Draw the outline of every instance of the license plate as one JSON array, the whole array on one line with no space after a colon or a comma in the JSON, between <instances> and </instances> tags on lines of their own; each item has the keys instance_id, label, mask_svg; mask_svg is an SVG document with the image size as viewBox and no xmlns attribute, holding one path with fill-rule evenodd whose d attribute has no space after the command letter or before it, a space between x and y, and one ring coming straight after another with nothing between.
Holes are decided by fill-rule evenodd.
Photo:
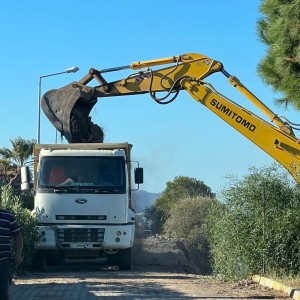
<instances>
[{"instance_id":1,"label":"license plate","mask_svg":"<svg viewBox=\"0 0 300 300\"><path fill-rule=\"evenodd\" d=\"M75 244L71 244L71 248L84 249L88 248L92 248L92 245L91 244L83 243L77 243Z\"/></svg>"}]
</instances>

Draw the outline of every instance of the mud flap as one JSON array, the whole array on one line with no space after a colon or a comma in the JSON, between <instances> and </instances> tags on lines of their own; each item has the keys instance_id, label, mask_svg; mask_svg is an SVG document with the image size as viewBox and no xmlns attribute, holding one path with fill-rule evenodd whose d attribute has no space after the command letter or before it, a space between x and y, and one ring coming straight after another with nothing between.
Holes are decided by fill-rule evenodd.
<instances>
[{"instance_id":1,"label":"mud flap","mask_svg":"<svg viewBox=\"0 0 300 300\"><path fill-rule=\"evenodd\" d=\"M89 114L94 105L97 103L97 97L94 96L93 88L85 86L80 86L76 83L72 83L62 88L51 90L44 94L41 100L41 106L43 111L49 120L53 125L66 139L70 143L80 143L85 142L89 143L94 142L103 142L104 135L101 127L93 123Z\"/></svg>"}]
</instances>

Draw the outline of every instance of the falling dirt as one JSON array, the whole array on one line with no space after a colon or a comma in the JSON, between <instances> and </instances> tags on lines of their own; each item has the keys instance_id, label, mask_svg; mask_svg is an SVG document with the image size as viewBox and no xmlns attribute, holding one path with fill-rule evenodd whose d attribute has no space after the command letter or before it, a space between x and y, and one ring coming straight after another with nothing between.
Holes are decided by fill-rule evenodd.
<instances>
[{"instance_id":1,"label":"falling dirt","mask_svg":"<svg viewBox=\"0 0 300 300\"><path fill-rule=\"evenodd\" d=\"M91 117L88 116L84 110L81 110L77 108L74 108L71 115L70 121L70 125L72 137L72 139L67 142L72 143L103 143L104 137L104 133L102 128L96 124L92 123Z\"/></svg>"}]
</instances>

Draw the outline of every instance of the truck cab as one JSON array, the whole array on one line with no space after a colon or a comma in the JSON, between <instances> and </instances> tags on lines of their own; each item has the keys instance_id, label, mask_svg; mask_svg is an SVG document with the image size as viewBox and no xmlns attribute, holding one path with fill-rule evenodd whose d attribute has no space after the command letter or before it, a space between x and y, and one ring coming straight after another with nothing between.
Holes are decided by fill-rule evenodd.
<instances>
[{"instance_id":1,"label":"truck cab","mask_svg":"<svg viewBox=\"0 0 300 300\"><path fill-rule=\"evenodd\" d=\"M66 258L89 258L106 257L109 263L117 264L121 270L131 270L131 250L134 242L135 224L135 213L132 205L131 192L132 188L131 179L131 165L130 154L132 145L125 143L110 144L98 143L90 144L44 145L40 144L35 146L34 184L35 190L34 212L38 221L38 227L41 237L33 264L36 269L43 270L47 264L59 264ZM142 168L135 168L135 183L142 183Z\"/></svg>"}]
</instances>

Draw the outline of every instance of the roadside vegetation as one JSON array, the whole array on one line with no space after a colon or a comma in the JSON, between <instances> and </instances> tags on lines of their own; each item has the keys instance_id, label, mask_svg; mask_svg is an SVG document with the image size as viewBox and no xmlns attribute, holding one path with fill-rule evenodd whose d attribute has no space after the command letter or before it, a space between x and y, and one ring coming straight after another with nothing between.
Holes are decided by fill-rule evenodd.
<instances>
[{"instance_id":1,"label":"roadside vegetation","mask_svg":"<svg viewBox=\"0 0 300 300\"><path fill-rule=\"evenodd\" d=\"M290 181L290 177L277 164L260 169L252 168L249 174L241 180L232 177L229 188L222 192L222 202L216 202L210 213L210 232L211 254L215 274L221 274L227 278L232 279L244 278L253 274L267 274L271 276L299 276L300 264L300 241L299 237L300 221L300 194L299 186Z\"/></svg>"},{"instance_id":2,"label":"roadside vegetation","mask_svg":"<svg viewBox=\"0 0 300 300\"><path fill-rule=\"evenodd\" d=\"M299 236L300 224L300 191L299 186L293 183L287 173L277 163L260 169L251 168L248 175L241 179L231 177L228 187L221 192L218 199L204 183L194 178L182 177L176 177L173 182L168 182L166 189L155 203L152 212L157 211L159 215L164 217L160 219L163 233L185 243L187 249L195 249L210 265L213 274L227 280L236 280L248 277L255 274L262 274L278 278L297 278L300 274L300 240ZM162 207L168 207L163 215L162 211ZM207 274L207 265L203 272ZM194 188L201 186L201 189Z\"/></svg>"},{"instance_id":3,"label":"roadside vegetation","mask_svg":"<svg viewBox=\"0 0 300 300\"><path fill-rule=\"evenodd\" d=\"M18 221L21 227L24 241L23 257L24 257L21 267L23 269L31 269L31 259L34 254L39 237L37 230L37 225L35 217L30 214L33 207L33 194L27 191L20 191L20 170L22 166L29 163L32 157L34 140L26 140L20 137L17 138L11 140L12 148L10 149L3 147L0 150L0 208L8 211L14 214Z\"/></svg>"},{"instance_id":4,"label":"roadside vegetation","mask_svg":"<svg viewBox=\"0 0 300 300\"><path fill-rule=\"evenodd\" d=\"M37 223L35 217L31 215L31 210L25 207L24 205L22 193L18 194L15 193L12 187L2 186L4 187L0 187L0 208L8 211L14 214L21 228L24 241L23 256L23 262L20 268L23 269L31 269L31 260L34 254L38 240L39 240L39 234L37 230ZM24 198L27 199L28 195Z\"/></svg>"},{"instance_id":5,"label":"roadside vegetation","mask_svg":"<svg viewBox=\"0 0 300 300\"><path fill-rule=\"evenodd\" d=\"M215 196L212 192L210 187L209 187L202 181L192 178L184 176L178 176L174 178L174 180L166 183L166 188L163 192L161 196L156 200L155 207L152 208L152 213L156 213L158 223L157 225L159 233L161 232L166 221L169 218L173 215L172 209L181 199L198 197L199 196L206 197L210 197L210 198ZM151 209L148 211L151 212Z\"/></svg>"}]
</instances>

